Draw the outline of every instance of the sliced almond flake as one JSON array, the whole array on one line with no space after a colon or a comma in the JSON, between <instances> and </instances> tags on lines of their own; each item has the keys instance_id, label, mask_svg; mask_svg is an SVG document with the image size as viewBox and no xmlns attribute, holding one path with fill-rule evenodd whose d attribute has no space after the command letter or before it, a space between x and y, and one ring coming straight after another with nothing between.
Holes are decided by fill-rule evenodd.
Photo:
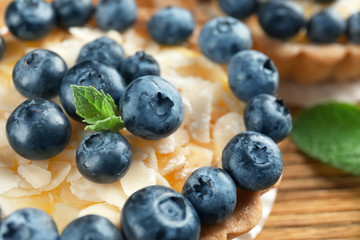
<instances>
[{"instance_id":1,"label":"sliced almond flake","mask_svg":"<svg viewBox=\"0 0 360 240\"><path fill-rule=\"evenodd\" d=\"M172 136L174 137L175 147L178 148L182 147L190 142L190 138L189 134L187 130L183 128L179 128Z\"/></svg>"},{"instance_id":2,"label":"sliced almond flake","mask_svg":"<svg viewBox=\"0 0 360 240\"><path fill-rule=\"evenodd\" d=\"M194 63L194 59L188 56L183 53L181 48L177 48L177 51L173 49L165 49L155 56L155 57L159 64L161 69L168 71L171 69L176 69L181 67L188 66L192 65Z\"/></svg>"},{"instance_id":3,"label":"sliced almond flake","mask_svg":"<svg viewBox=\"0 0 360 240\"><path fill-rule=\"evenodd\" d=\"M11 112L19 105L24 101L27 99L25 98L19 93L14 88L9 90L10 89L0 87L0 109L6 111L11 111Z\"/></svg>"},{"instance_id":4,"label":"sliced almond flake","mask_svg":"<svg viewBox=\"0 0 360 240\"><path fill-rule=\"evenodd\" d=\"M65 180L71 169L71 165L69 163L57 161L52 161L50 166L49 168L52 173L52 177L49 184L46 186L42 188L39 190L48 191L52 190L57 187Z\"/></svg>"},{"instance_id":5,"label":"sliced almond flake","mask_svg":"<svg viewBox=\"0 0 360 240\"><path fill-rule=\"evenodd\" d=\"M32 161L31 165L39 167L43 169L48 169L49 164L49 160L48 159L46 160L36 161Z\"/></svg>"},{"instance_id":6,"label":"sliced almond flake","mask_svg":"<svg viewBox=\"0 0 360 240\"><path fill-rule=\"evenodd\" d=\"M15 154L15 159L17 160L17 164L20 165L29 165L31 162L31 160L29 160L21 156L16 153Z\"/></svg>"},{"instance_id":7,"label":"sliced almond flake","mask_svg":"<svg viewBox=\"0 0 360 240\"><path fill-rule=\"evenodd\" d=\"M0 155L0 168L3 167L13 167L14 165L13 161L7 157L1 154Z\"/></svg>"},{"instance_id":8,"label":"sliced almond flake","mask_svg":"<svg viewBox=\"0 0 360 240\"><path fill-rule=\"evenodd\" d=\"M129 170L125 176L120 180L125 193L129 196L138 190L147 186L154 185L156 184L156 175L154 170L145 166L145 164L141 161L133 161L131 166Z\"/></svg>"},{"instance_id":9,"label":"sliced almond flake","mask_svg":"<svg viewBox=\"0 0 360 240\"><path fill-rule=\"evenodd\" d=\"M119 32L114 30L111 30L107 32L106 35L106 36L110 38L121 45L123 45L124 41L122 36Z\"/></svg>"},{"instance_id":10,"label":"sliced almond flake","mask_svg":"<svg viewBox=\"0 0 360 240\"><path fill-rule=\"evenodd\" d=\"M6 123L5 121L0 121L0 147L3 147L8 145L8 140L7 140L5 127Z\"/></svg>"},{"instance_id":11,"label":"sliced almond flake","mask_svg":"<svg viewBox=\"0 0 360 240\"><path fill-rule=\"evenodd\" d=\"M77 167L72 167L66 179L67 182L69 182L80 179L82 176L80 172L78 171Z\"/></svg>"},{"instance_id":12,"label":"sliced almond flake","mask_svg":"<svg viewBox=\"0 0 360 240\"><path fill-rule=\"evenodd\" d=\"M27 183L26 179L19 174L18 175L20 178L20 180L18 188L20 188L30 190L34 190L33 186L28 182Z\"/></svg>"},{"instance_id":13,"label":"sliced almond flake","mask_svg":"<svg viewBox=\"0 0 360 240\"><path fill-rule=\"evenodd\" d=\"M126 48L126 52L129 56L134 54L141 49L142 49L146 42L145 39L139 36L134 29L128 29L123 35L124 42L123 46L125 50Z\"/></svg>"},{"instance_id":14,"label":"sliced almond flake","mask_svg":"<svg viewBox=\"0 0 360 240\"><path fill-rule=\"evenodd\" d=\"M66 63L69 68L75 65L76 63L77 57L79 54L81 49L84 45L87 42L81 39L68 39L70 40L65 40L62 42L53 44L47 48L52 51L53 51L62 57L62 58Z\"/></svg>"},{"instance_id":15,"label":"sliced almond flake","mask_svg":"<svg viewBox=\"0 0 360 240\"><path fill-rule=\"evenodd\" d=\"M243 112L245 108L245 103L244 103L239 100L231 93L230 93L223 91L222 93L222 97L226 105L229 109L229 110L234 112L243 113Z\"/></svg>"},{"instance_id":16,"label":"sliced almond flake","mask_svg":"<svg viewBox=\"0 0 360 240\"><path fill-rule=\"evenodd\" d=\"M70 190L73 195L82 200L90 201L95 202L101 202L103 201L99 195L97 190L98 186L98 184L93 183L82 177L80 179L74 180L70 182Z\"/></svg>"},{"instance_id":17,"label":"sliced almond flake","mask_svg":"<svg viewBox=\"0 0 360 240\"><path fill-rule=\"evenodd\" d=\"M170 136L160 140L153 141L150 143L151 145L157 153L162 154L167 154L171 153L175 151L175 140L173 136L174 135L170 135Z\"/></svg>"},{"instance_id":18,"label":"sliced almond flake","mask_svg":"<svg viewBox=\"0 0 360 240\"><path fill-rule=\"evenodd\" d=\"M177 155L173 158L169 160L168 161L165 167L159 172L164 176L172 172L180 169L183 168L186 162L186 155L188 155L188 149L184 148L186 149L181 149Z\"/></svg>"},{"instance_id":19,"label":"sliced almond flake","mask_svg":"<svg viewBox=\"0 0 360 240\"><path fill-rule=\"evenodd\" d=\"M149 145L145 147L144 150L147 156L143 161L146 167L151 168L155 171L158 171L158 162L155 150Z\"/></svg>"},{"instance_id":20,"label":"sliced almond flake","mask_svg":"<svg viewBox=\"0 0 360 240\"><path fill-rule=\"evenodd\" d=\"M76 163L75 164L76 160L75 162L76 156L76 149L67 149L65 150L57 156L56 157L57 160L61 161L65 161L67 162L75 165Z\"/></svg>"},{"instance_id":21,"label":"sliced almond flake","mask_svg":"<svg viewBox=\"0 0 360 240\"><path fill-rule=\"evenodd\" d=\"M231 112L224 115L220 118L217 121L214 127L213 132L213 137L218 146L220 151L222 152L224 148L231 139L236 135L241 132L246 131L244 124L243 116L236 112Z\"/></svg>"},{"instance_id":22,"label":"sliced almond flake","mask_svg":"<svg viewBox=\"0 0 360 240\"><path fill-rule=\"evenodd\" d=\"M146 159L147 155L145 153L141 152L135 152L137 151L133 152L133 161L142 161Z\"/></svg>"},{"instance_id":23,"label":"sliced almond flake","mask_svg":"<svg viewBox=\"0 0 360 240\"><path fill-rule=\"evenodd\" d=\"M29 189L28 188L26 189L19 187L15 188L13 188L2 195L5 197L10 197L14 198L25 197L29 196L38 195L42 193L42 191L41 190Z\"/></svg>"},{"instance_id":24,"label":"sliced almond flake","mask_svg":"<svg viewBox=\"0 0 360 240\"><path fill-rule=\"evenodd\" d=\"M186 147L188 149L189 153L186 157L187 157L187 163L188 161L190 167L194 169L199 168L205 166L210 166L213 158L213 153L212 151L208 149L194 144L191 144Z\"/></svg>"},{"instance_id":25,"label":"sliced almond flake","mask_svg":"<svg viewBox=\"0 0 360 240\"><path fill-rule=\"evenodd\" d=\"M118 227L120 227L120 213L119 209L108 204L104 203L100 203L88 207L80 211L78 217L80 217L93 214L97 215L102 216L108 219L115 225Z\"/></svg>"},{"instance_id":26,"label":"sliced almond flake","mask_svg":"<svg viewBox=\"0 0 360 240\"><path fill-rule=\"evenodd\" d=\"M185 97L184 96L182 97L184 109L184 115L183 119L182 126L188 126L191 120L191 118L193 111L190 101Z\"/></svg>"},{"instance_id":27,"label":"sliced almond flake","mask_svg":"<svg viewBox=\"0 0 360 240\"><path fill-rule=\"evenodd\" d=\"M70 205L63 203L57 203L54 205L54 209L52 213L52 216L58 228L59 232L62 232L65 227L71 222L77 218L81 210Z\"/></svg>"},{"instance_id":28,"label":"sliced almond flake","mask_svg":"<svg viewBox=\"0 0 360 240\"><path fill-rule=\"evenodd\" d=\"M8 168L0 168L0 194L2 194L14 188L18 187L18 186L20 179L18 175L15 172Z\"/></svg>"},{"instance_id":29,"label":"sliced almond flake","mask_svg":"<svg viewBox=\"0 0 360 240\"><path fill-rule=\"evenodd\" d=\"M125 203L128 197L125 193L119 181L115 183L109 184L96 184L98 185L96 189L98 193L98 194L102 200L121 209Z\"/></svg>"},{"instance_id":30,"label":"sliced almond flake","mask_svg":"<svg viewBox=\"0 0 360 240\"><path fill-rule=\"evenodd\" d=\"M81 27L70 27L68 30L74 37L85 41L88 42L92 41L105 35L105 32L104 32L97 28Z\"/></svg>"},{"instance_id":31,"label":"sliced almond flake","mask_svg":"<svg viewBox=\"0 0 360 240\"><path fill-rule=\"evenodd\" d=\"M49 184L51 179L51 172L44 169L31 164L29 165L20 165L18 168L18 173L29 183L30 183L33 188L38 189L45 186Z\"/></svg>"},{"instance_id":32,"label":"sliced almond flake","mask_svg":"<svg viewBox=\"0 0 360 240\"><path fill-rule=\"evenodd\" d=\"M49 209L52 207L51 204L50 193L43 193L39 195L38 195L19 197L20 198L10 197L6 197L0 196L0 205L2 208L4 215L6 216L13 212L14 211L23 208L32 207L42 209Z\"/></svg>"},{"instance_id":33,"label":"sliced almond flake","mask_svg":"<svg viewBox=\"0 0 360 240\"><path fill-rule=\"evenodd\" d=\"M193 97L190 101L192 106L193 112L189 126L189 131L193 139L200 142L205 143L210 142L210 124L211 116L212 102L212 98L211 94L199 93L198 95Z\"/></svg>"},{"instance_id":34,"label":"sliced almond flake","mask_svg":"<svg viewBox=\"0 0 360 240\"><path fill-rule=\"evenodd\" d=\"M159 185L170 187L171 187L169 183L160 173L156 173L156 184Z\"/></svg>"}]
</instances>

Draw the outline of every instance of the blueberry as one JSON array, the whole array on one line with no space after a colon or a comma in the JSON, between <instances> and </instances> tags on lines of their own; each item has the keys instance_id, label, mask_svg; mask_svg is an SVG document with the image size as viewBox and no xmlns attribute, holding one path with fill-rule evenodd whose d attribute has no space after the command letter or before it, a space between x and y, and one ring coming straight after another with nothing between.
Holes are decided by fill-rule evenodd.
<instances>
[{"instance_id":1,"label":"blueberry","mask_svg":"<svg viewBox=\"0 0 360 240\"><path fill-rule=\"evenodd\" d=\"M279 81L279 77L278 72L273 62L265 55L260 52L253 50L245 50L238 53L230 60L228 68L228 72L229 82L232 92L240 99L244 101L249 101L253 97L259 94L265 93L273 95L276 93L278 86Z\"/></svg>"},{"instance_id":2,"label":"blueberry","mask_svg":"<svg viewBox=\"0 0 360 240\"><path fill-rule=\"evenodd\" d=\"M4 58L6 51L6 45L4 40L2 36L0 34L0 61Z\"/></svg>"},{"instance_id":3,"label":"blueberry","mask_svg":"<svg viewBox=\"0 0 360 240\"><path fill-rule=\"evenodd\" d=\"M360 44L360 12L356 12L349 17L347 21L347 28L346 33L350 42L358 44Z\"/></svg>"},{"instance_id":4,"label":"blueberry","mask_svg":"<svg viewBox=\"0 0 360 240\"><path fill-rule=\"evenodd\" d=\"M126 88L125 92L122 96L119 106L120 112L128 132L129 131L135 135L150 140L158 140L168 136L177 130L182 123L184 112L182 99L177 89L167 81L157 76L145 76L136 79Z\"/></svg>"},{"instance_id":5,"label":"blueberry","mask_svg":"<svg viewBox=\"0 0 360 240\"><path fill-rule=\"evenodd\" d=\"M74 26L82 26L86 24L90 19L93 11L92 0L53 0L53 7L54 7L57 19L57 25L63 28L68 28Z\"/></svg>"},{"instance_id":6,"label":"blueberry","mask_svg":"<svg viewBox=\"0 0 360 240\"><path fill-rule=\"evenodd\" d=\"M231 17L219 17L211 20L205 24L201 30L198 41L199 47L203 53L206 56L213 61L220 63L228 63L233 55L242 50L249 49L252 47L252 39L250 31L246 25L239 21Z\"/></svg>"},{"instance_id":7,"label":"blueberry","mask_svg":"<svg viewBox=\"0 0 360 240\"><path fill-rule=\"evenodd\" d=\"M57 228L54 222L49 215L45 212L39 209L31 208L24 208L14 212L4 219L3 223L0 226L0 239L3 240L58 240L58 233Z\"/></svg>"},{"instance_id":8,"label":"blueberry","mask_svg":"<svg viewBox=\"0 0 360 240\"><path fill-rule=\"evenodd\" d=\"M193 172L186 181L182 189L182 194L191 202L199 216L202 224L211 225L221 223L229 217L235 209L237 200L237 193L236 186L230 175L220 168L210 167L202 167Z\"/></svg>"},{"instance_id":9,"label":"blueberry","mask_svg":"<svg viewBox=\"0 0 360 240\"><path fill-rule=\"evenodd\" d=\"M305 22L304 13L302 7L296 3L288 1L273 0L265 3L261 5L258 12L258 16L259 22L264 31L270 36L276 38L282 39L286 39L295 36L299 32L301 28L305 26Z\"/></svg>"},{"instance_id":10,"label":"blueberry","mask_svg":"<svg viewBox=\"0 0 360 240\"><path fill-rule=\"evenodd\" d=\"M219 5L222 10L228 15L235 18L239 19L243 19L248 17L256 11L257 7L257 2L254 0L219 0Z\"/></svg>"},{"instance_id":11,"label":"blueberry","mask_svg":"<svg viewBox=\"0 0 360 240\"><path fill-rule=\"evenodd\" d=\"M37 49L28 53L17 62L13 70L13 79L16 89L23 95L28 98L52 98L58 94L62 79L67 71L67 66L63 59L57 54L48 50Z\"/></svg>"},{"instance_id":12,"label":"blueberry","mask_svg":"<svg viewBox=\"0 0 360 240\"><path fill-rule=\"evenodd\" d=\"M232 138L225 148L222 155L222 165L224 170L229 173L238 188L247 191L261 191L267 189L275 184L281 176L283 167L281 151L273 140L265 135L256 132L248 131L239 134Z\"/></svg>"},{"instance_id":13,"label":"blueberry","mask_svg":"<svg viewBox=\"0 0 360 240\"><path fill-rule=\"evenodd\" d=\"M137 78L148 75L153 75L160 76L160 67L157 61L150 55L143 51L139 51L134 55L129 57L122 63L120 68L119 70L121 74L125 80L127 84L129 84L134 80Z\"/></svg>"},{"instance_id":14,"label":"blueberry","mask_svg":"<svg viewBox=\"0 0 360 240\"><path fill-rule=\"evenodd\" d=\"M84 139L79 146L76 153L76 162L78 170L84 177L93 182L98 183L112 183L117 181L127 173L132 161L132 154L130 146L128 142L119 132L104 131L106 132L96 132Z\"/></svg>"},{"instance_id":15,"label":"blueberry","mask_svg":"<svg viewBox=\"0 0 360 240\"><path fill-rule=\"evenodd\" d=\"M15 0L9 4L6 10L5 17L6 24L12 34L19 38L23 40L37 40L43 37L50 32L53 28L55 24L55 12L51 4L47 3L42 0Z\"/></svg>"},{"instance_id":16,"label":"blueberry","mask_svg":"<svg viewBox=\"0 0 360 240\"><path fill-rule=\"evenodd\" d=\"M113 68L104 64L94 61L83 61L70 69L65 75L62 81L59 94L62 105L69 116L78 121L83 120L76 113L75 105L74 100L73 93L72 89L70 85L92 86L99 90L102 89L105 93L110 95L117 102L118 102L125 89L125 83L120 74Z\"/></svg>"},{"instance_id":17,"label":"blueberry","mask_svg":"<svg viewBox=\"0 0 360 240\"><path fill-rule=\"evenodd\" d=\"M170 188L162 186L149 186L138 191L131 195L125 204L122 210L121 221L120 225L126 239L147 240L194 240L199 238L200 230L200 220L194 208L189 201L176 191Z\"/></svg>"},{"instance_id":18,"label":"blueberry","mask_svg":"<svg viewBox=\"0 0 360 240\"><path fill-rule=\"evenodd\" d=\"M340 14L331 8L326 8L328 9L323 10L312 16L307 25L307 35L310 40L317 43L330 43L334 42L345 32L346 28L346 23Z\"/></svg>"},{"instance_id":19,"label":"blueberry","mask_svg":"<svg viewBox=\"0 0 360 240\"><path fill-rule=\"evenodd\" d=\"M107 219L101 216L97 215L87 215L76 219L66 226L66 227L62 233L59 240L122 240L123 238L118 228L111 222Z\"/></svg>"},{"instance_id":20,"label":"blueberry","mask_svg":"<svg viewBox=\"0 0 360 240\"><path fill-rule=\"evenodd\" d=\"M132 26L135 22L137 18L137 6L135 0L101 0L98 4L96 9L95 16L97 25L103 30L109 30L113 29L121 32L126 30Z\"/></svg>"},{"instance_id":21,"label":"blueberry","mask_svg":"<svg viewBox=\"0 0 360 240\"><path fill-rule=\"evenodd\" d=\"M125 58L125 54L124 50L120 44L111 39L107 37L101 37L83 46L77 59L77 63L88 60L89 61L97 61L104 64L111 66L118 69Z\"/></svg>"},{"instance_id":22,"label":"blueberry","mask_svg":"<svg viewBox=\"0 0 360 240\"><path fill-rule=\"evenodd\" d=\"M187 40L191 35L195 28L196 23L194 18L190 11L186 9L172 6L161 9L152 16L147 25L148 32L155 41L162 44L173 45L178 45Z\"/></svg>"},{"instance_id":23,"label":"blueberry","mask_svg":"<svg viewBox=\"0 0 360 240\"><path fill-rule=\"evenodd\" d=\"M72 130L69 120L58 105L50 100L42 99L29 99L19 105L12 113L8 119L6 125L7 138L12 148L20 155L25 158L32 160L41 160L53 157L65 149L70 139Z\"/></svg>"},{"instance_id":24,"label":"blueberry","mask_svg":"<svg viewBox=\"0 0 360 240\"><path fill-rule=\"evenodd\" d=\"M251 99L247 104L244 113L244 120L247 130L259 132L264 134L270 137L276 142L280 142L290 134L292 127L292 119L288 108L284 104L282 100L270 95L266 94L260 94Z\"/></svg>"}]
</instances>

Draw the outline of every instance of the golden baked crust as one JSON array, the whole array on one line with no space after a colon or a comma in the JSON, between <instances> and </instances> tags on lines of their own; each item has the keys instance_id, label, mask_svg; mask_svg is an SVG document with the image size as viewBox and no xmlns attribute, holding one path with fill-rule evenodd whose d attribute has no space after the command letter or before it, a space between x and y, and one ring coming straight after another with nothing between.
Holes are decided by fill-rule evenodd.
<instances>
[{"instance_id":1,"label":"golden baked crust","mask_svg":"<svg viewBox=\"0 0 360 240\"><path fill-rule=\"evenodd\" d=\"M208 240L209 239L223 240L235 237L250 231L260 220L262 213L262 204L260 199L261 193L251 193L240 191L238 191L238 202L235 211L230 218L223 223L215 226L203 226L200 239ZM59 30L54 30L51 34L40 41L36 42L29 42L25 43L16 39L9 34L5 36L9 52L4 60L5 72L8 74L1 76L7 79L7 81L1 81L1 85L5 83L11 84L11 75L9 74L9 70L24 53L26 47L47 47L49 42L54 43L60 42L69 37L67 32ZM146 21L151 15L155 11L156 7L167 5L164 1L152 0L154 1L140 1L139 20L136 25L135 28L138 34L144 38L148 38L146 31L145 32ZM198 2L194 0L188 1L176 1L183 6L192 8L198 6ZM182 183L174 183L171 176L165 176L172 186L178 191L181 189ZM4 17L4 10L10 0L2 0L0 3L0 12ZM187 46L194 49L196 44L194 35ZM200 14L203 11L199 11L198 17L203 20L208 16ZM46 206L46 211L50 212L53 210L52 207ZM80 131L80 125L75 125L75 131ZM211 164L217 165L218 161ZM0 22L0 26L3 26L3 22ZM220 79L218 80L222 81L225 79ZM136 144L136 140L132 143ZM88 204L86 201L84 204ZM79 206L83 204L82 202Z\"/></svg>"},{"instance_id":2,"label":"golden baked crust","mask_svg":"<svg viewBox=\"0 0 360 240\"><path fill-rule=\"evenodd\" d=\"M315 84L325 82L346 82L360 79L360 69L358 66L360 59L360 45L347 43L319 44L310 43L305 40L301 41L283 41L268 37L261 28L258 23L256 16L252 16L247 22L251 30L254 43L254 49L262 52L270 57L274 62L279 71L281 81L291 81L308 84Z\"/></svg>"}]
</instances>

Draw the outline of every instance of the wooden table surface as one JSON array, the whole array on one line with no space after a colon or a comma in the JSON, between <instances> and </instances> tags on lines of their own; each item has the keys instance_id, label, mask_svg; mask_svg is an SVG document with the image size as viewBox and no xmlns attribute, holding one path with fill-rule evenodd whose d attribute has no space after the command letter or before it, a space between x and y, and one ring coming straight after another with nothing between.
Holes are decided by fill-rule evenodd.
<instances>
[{"instance_id":1,"label":"wooden table surface","mask_svg":"<svg viewBox=\"0 0 360 240\"><path fill-rule=\"evenodd\" d=\"M297 150L295 145L288 138L281 146L283 152L284 162L284 168L283 177L273 209L270 216L267 221L263 230L256 239L259 240L276 240L315 239L360 239L360 177L356 177L306 156Z\"/></svg>"}]
</instances>

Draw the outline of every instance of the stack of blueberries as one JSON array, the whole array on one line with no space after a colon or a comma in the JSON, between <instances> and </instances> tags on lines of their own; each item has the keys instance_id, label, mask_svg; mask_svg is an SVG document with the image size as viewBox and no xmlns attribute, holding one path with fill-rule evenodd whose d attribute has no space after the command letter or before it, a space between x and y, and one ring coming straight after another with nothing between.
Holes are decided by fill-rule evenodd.
<instances>
[{"instance_id":1,"label":"stack of blueberries","mask_svg":"<svg viewBox=\"0 0 360 240\"><path fill-rule=\"evenodd\" d=\"M251 34L247 26L235 18L226 16L212 19L202 27L199 38L199 47L203 54L215 62L228 64L229 84L235 96L247 103L244 115L247 131L237 135L226 146L222 155L222 169L213 167L202 167L190 175L183 187L182 194L164 186L151 186L135 192L124 205L121 218L121 232L108 220L95 214L76 219L68 225L60 236L60 240L85 239L199 239L201 224L210 225L217 224L227 219L235 209L237 200L237 189L253 192L268 189L278 181L282 173L282 155L276 144L288 136L292 127L292 120L288 109L281 100L275 97L279 80L278 72L272 61L260 52L249 50L252 46ZM110 95L118 106L128 132L148 140L164 139L178 129L182 122L184 111L181 96L175 87L160 77L160 66L153 57L142 51L127 58L121 45L104 36L87 44L81 49L76 65L69 69L59 55L48 50L40 49L29 52L16 63L13 72L13 79L16 89L28 99L17 107L8 119L6 126L7 136L10 144L19 155L32 160L47 159L60 153L67 145L71 136L71 125L67 115L77 121L83 120L77 115L71 85L91 86ZM104 30L114 29L123 32L134 24L137 17L137 6L133 0L101 0L94 10L90 0L54 0L53 5L40 0L15 0L8 6L5 17L9 30L17 37L24 40L36 40L49 33L55 24L63 28L86 24L94 11L97 26ZM98 183L112 183L124 176L131 165L132 155L129 143L119 132L103 131L93 133L82 141L76 153L76 161L79 171L89 180ZM48 214L39 209L25 208L11 214L0 224L0 239L8 240L23 239L51 240L59 239L56 225ZM176 7L167 7L156 12L148 22L148 32L157 43L168 45L180 45L191 36L196 25L193 15L188 10ZM60 106L49 99L59 95L65 114ZM243 1L253 3L257 1Z\"/></svg>"}]
</instances>

